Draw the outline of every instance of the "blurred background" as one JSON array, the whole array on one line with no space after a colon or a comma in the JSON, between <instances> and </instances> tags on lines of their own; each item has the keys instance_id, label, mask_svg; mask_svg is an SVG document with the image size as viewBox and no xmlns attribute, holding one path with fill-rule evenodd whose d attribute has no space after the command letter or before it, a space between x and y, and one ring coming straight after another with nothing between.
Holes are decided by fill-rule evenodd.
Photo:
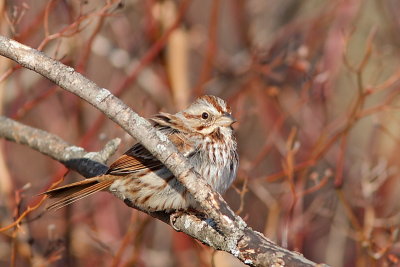
<instances>
[{"instance_id":1,"label":"blurred background","mask_svg":"<svg viewBox=\"0 0 400 267\"><path fill-rule=\"evenodd\" d=\"M73 68L119 97L142 116L149 117L160 111L175 112L185 107L199 95L212 94L227 99L238 122L235 126L241 161L237 180L224 197L233 209L253 228L283 247L300 252L313 261L327 263L333 266L398 266L400 254L399 230L400 218L399 122L400 64L400 2L395 0L311 0L307 1L239 0L135 0L127 1L83 0L59 0L39 1L0 1L0 33L39 50ZM43 213L45 204L27 213L19 226L0 233L0 266L24 266L244 266L228 253L215 251L158 221L127 206L107 193L99 193L57 212ZM4 115L31 126L56 134L72 144L84 147L87 151L98 151L112 138L121 137L122 143L113 160L136 142L120 128L91 106L31 71L21 68L5 58L0 58L0 109ZM65 175L66 184L83 178L77 174L66 170L63 165L27 147L1 140L0 167L0 227L7 226L41 198L36 196Z\"/></svg>"}]
</instances>

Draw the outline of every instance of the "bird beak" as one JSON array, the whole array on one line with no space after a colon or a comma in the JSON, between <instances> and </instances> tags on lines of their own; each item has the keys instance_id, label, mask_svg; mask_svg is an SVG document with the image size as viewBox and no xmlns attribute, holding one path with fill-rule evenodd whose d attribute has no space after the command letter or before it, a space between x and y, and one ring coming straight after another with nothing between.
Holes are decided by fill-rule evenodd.
<instances>
[{"instance_id":1,"label":"bird beak","mask_svg":"<svg viewBox=\"0 0 400 267\"><path fill-rule=\"evenodd\" d=\"M220 117L219 117L217 121L218 125L225 127L229 127L230 126L236 122L236 120L231 114L227 113L225 113L225 114Z\"/></svg>"}]
</instances>

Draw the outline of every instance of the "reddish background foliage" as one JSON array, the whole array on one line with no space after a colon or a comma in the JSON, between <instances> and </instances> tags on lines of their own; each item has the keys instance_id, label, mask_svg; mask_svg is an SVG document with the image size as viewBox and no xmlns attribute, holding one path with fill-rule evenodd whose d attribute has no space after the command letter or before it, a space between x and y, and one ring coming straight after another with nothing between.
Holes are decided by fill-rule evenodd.
<instances>
[{"instance_id":1,"label":"reddish background foliage","mask_svg":"<svg viewBox=\"0 0 400 267\"><path fill-rule=\"evenodd\" d=\"M252 227L280 245L300 252L313 261L339 266L388 266L398 264L400 255L398 234L400 218L398 151L400 147L398 101L400 74L399 56L400 28L400 4L394 0L287 1L167 0L126 1L74 0L26 1L17 0L0 2L0 33L38 49L72 67L119 97L142 116L149 117L159 111L174 112L183 108L197 96L205 93L220 96L229 102L239 123L235 126L238 139L241 162L237 182L224 196L228 202ZM243 266L240 262L226 253L214 251L140 212L130 209L108 193L100 193L59 211L43 214L44 205L27 215L18 228L0 233L0 265L109 266ZM135 141L91 106L31 71L25 70L0 57L0 107L4 115L60 136L69 142L94 151L99 150L110 138L121 137L123 142L117 154L123 153ZM3 141L0 157L0 228L8 225L39 200L37 194L44 191L52 182L61 179L67 171L62 165L28 148ZM72 172L64 177L69 182L82 178Z\"/></svg>"}]
</instances>

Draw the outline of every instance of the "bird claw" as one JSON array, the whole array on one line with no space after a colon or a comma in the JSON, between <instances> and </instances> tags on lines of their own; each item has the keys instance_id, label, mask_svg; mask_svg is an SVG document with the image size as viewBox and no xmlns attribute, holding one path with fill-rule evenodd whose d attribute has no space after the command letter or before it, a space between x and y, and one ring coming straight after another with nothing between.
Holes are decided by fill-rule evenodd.
<instances>
[{"instance_id":1,"label":"bird claw","mask_svg":"<svg viewBox=\"0 0 400 267\"><path fill-rule=\"evenodd\" d=\"M178 217L182 216L185 212L181 211L176 211L178 212L175 212L171 214L170 215L170 224L173 229L178 232L181 232L181 230L175 226L175 223Z\"/></svg>"},{"instance_id":2,"label":"bird claw","mask_svg":"<svg viewBox=\"0 0 400 267\"><path fill-rule=\"evenodd\" d=\"M169 220L170 218L170 224L173 229L178 232L181 232L181 230L176 227L175 224L176 220L184 214L192 215L196 216L199 220L204 221L209 225L214 228L215 228L215 224L213 220L207 218L206 214L203 213L196 210L194 210L188 209L190 210L182 211L177 211L171 214L170 215Z\"/></svg>"}]
</instances>

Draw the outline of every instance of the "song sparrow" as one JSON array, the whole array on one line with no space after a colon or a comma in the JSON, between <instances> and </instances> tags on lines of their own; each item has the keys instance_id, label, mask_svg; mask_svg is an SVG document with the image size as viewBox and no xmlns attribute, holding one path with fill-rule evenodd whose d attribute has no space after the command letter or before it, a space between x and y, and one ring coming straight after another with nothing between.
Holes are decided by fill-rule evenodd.
<instances>
[{"instance_id":1,"label":"song sparrow","mask_svg":"<svg viewBox=\"0 0 400 267\"><path fill-rule=\"evenodd\" d=\"M150 119L155 123L155 127L167 135L177 148L189 161L197 172L217 191L221 193L225 192L235 178L238 165L238 155L236 149L236 143L231 125L235 122L230 110L225 101L215 96L206 95L199 98L186 109L175 114L161 113ZM130 149L113 163L106 174L50 190L44 193L51 197L57 197L61 199L51 204L47 209L58 209L101 190L107 190L126 202L127 201L139 208L146 211L160 211L183 210L190 208L196 208L196 203L193 197L187 190L173 175L169 170L139 143Z\"/></svg>"}]
</instances>

